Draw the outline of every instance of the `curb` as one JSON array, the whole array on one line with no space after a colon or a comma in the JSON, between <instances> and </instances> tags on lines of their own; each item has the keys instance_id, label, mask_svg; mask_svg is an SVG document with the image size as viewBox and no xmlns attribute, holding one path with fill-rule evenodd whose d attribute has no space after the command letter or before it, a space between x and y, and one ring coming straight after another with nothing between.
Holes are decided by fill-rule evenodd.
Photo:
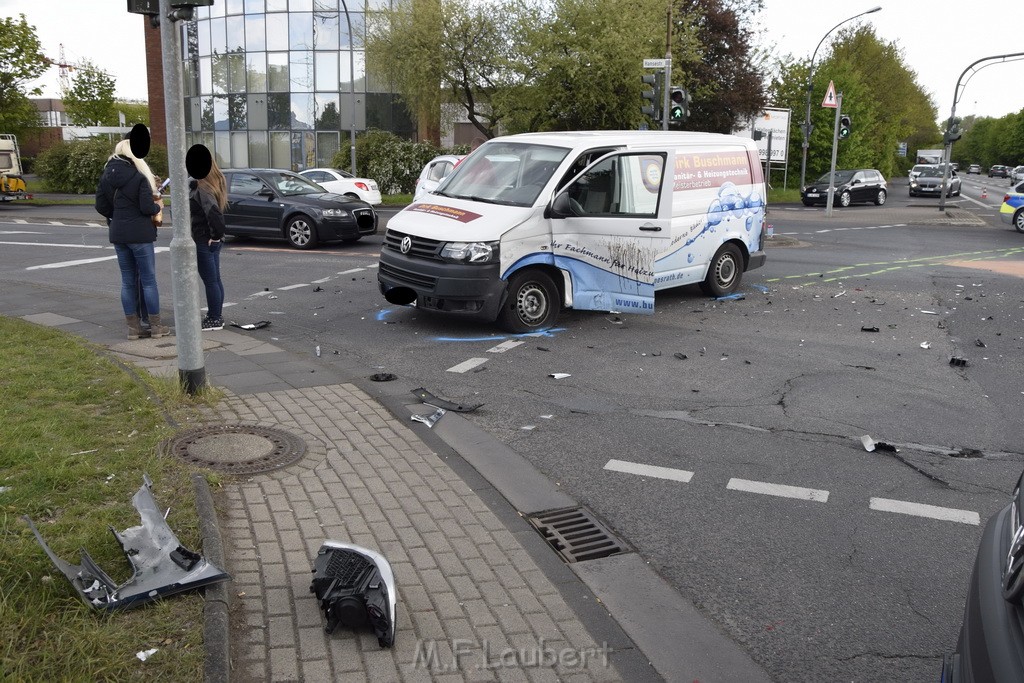
<instances>
[{"instance_id":1,"label":"curb","mask_svg":"<svg viewBox=\"0 0 1024 683\"><path fill-rule=\"evenodd\" d=\"M230 627L228 605L227 582L207 585L204 590L204 614L203 635L205 652L204 669L204 680L208 683L227 683L230 679ZM212 495L205 477L200 474L192 474L192 480L196 496L196 507L199 519L203 553L207 560L221 568L225 567L223 546Z\"/></svg>"}]
</instances>

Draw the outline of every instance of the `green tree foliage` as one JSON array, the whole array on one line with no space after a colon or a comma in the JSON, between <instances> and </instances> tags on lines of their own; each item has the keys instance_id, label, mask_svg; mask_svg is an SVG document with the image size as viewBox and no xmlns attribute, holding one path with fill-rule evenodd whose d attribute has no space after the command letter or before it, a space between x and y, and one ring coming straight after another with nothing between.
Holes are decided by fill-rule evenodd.
<instances>
[{"instance_id":1,"label":"green tree foliage","mask_svg":"<svg viewBox=\"0 0 1024 683\"><path fill-rule=\"evenodd\" d=\"M8 18L0 19L0 133L20 134L27 129L37 127L39 123L37 111L28 98L42 93L39 88L28 89L27 84L41 76L51 62L44 56L34 27L27 23L25 15L21 14L19 19Z\"/></svg>"},{"instance_id":2,"label":"green tree foliage","mask_svg":"<svg viewBox=\"0 0 1024 683\"><path fill-rule=\"evenodd\" d=\"M95 192L105 164L113 152L116 141L103 136L60 143L40 153L36 159L36 171L53 192L77 194L90 194ZM160 145L152 145L146 160L154 174L161 177L167 177L167 149Z\"/></svg>"},{"instance_id":3,"label":"green tree foliage","mask_svg":"<svg viewBox=\"0 0 1024 683\"><path fill-rule=\"evenodd\" d=\"M82 60L75 68L71 86L63 95L63 103L70 120L76 125L83 126L98 125L118 125L117 111L114 105L115 80L89 60Z\"/></svg>"},{"instance_id":4,"label":"green tree foliage","mask_svg":"<svg viewBox=\"0 0 1024 683\"><path fill-rule=\"evenodd\" d=\"M115 112L124 113L126 125L131 126L137 123L142 123L148 126L150 123L149 103L142 102L116 101L114 105Z\"/></svg>"},{"instance_id":5,"label":"green tree foliage","mask_svg":"<svg viewBox=\"0 0 1024 683\"><path fill-rule=\"evenodd\" d=\"M813 127L809 141L806 178L813 179L829 170L836 110L820 107L830 80L834 82L836 90L844 92L843 113L851 116L853 132L849 139L840 141L837 153L837 168L875 167L888 177L905 173L909 160L898 156L897 143L907 141L909 154L918 148L939 146L941 134L936 123L937 111L929 96L917 83L915 73L906 66L902 53L895 44L881 41L870 26L856 26L839 32L830 49L814 66L811 100L811 121ZM788 153L789 172L799 178L802 149L802 125L806 109L808 61L798 61L789 56L777 65L776 74L769 87L770 99L774 106L792 108L792 131Z\"/></svg>"},{"instance_id":6,"label":"green tree foliage","mask_svg":"<svg viewBox=\"0 0 1024 683\"><path fill-rule=\"evenodd\" d=\"M999 118L984 117L979 119L967 116L962 123L964 133L962 138L953 145L952 158L959 161L962 167L966 164L977 163L986 168L994 164L1000 164L1014 166L1024 164L1024 108L1020 112L1008 114Z\"/></svg>"}]
</instances>

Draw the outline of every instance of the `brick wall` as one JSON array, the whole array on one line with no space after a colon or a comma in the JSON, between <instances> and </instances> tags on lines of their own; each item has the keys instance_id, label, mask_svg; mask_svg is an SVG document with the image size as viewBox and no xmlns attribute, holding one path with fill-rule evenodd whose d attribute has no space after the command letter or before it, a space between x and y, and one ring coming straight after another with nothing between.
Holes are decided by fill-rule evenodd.
<instances>
[{"instance_id":1,"label":"brick wall","mask_svg":"<svg viewBox=\"0 0 1024 683\"><path fill-rule=\"evenodd\" d=\"M162 46L159 26L154 29L147 16L140 15L139 20L144 23L148 95L151 137L153 143L167 147L167 136L162 61Z\"/></svg>"}]
</instances>

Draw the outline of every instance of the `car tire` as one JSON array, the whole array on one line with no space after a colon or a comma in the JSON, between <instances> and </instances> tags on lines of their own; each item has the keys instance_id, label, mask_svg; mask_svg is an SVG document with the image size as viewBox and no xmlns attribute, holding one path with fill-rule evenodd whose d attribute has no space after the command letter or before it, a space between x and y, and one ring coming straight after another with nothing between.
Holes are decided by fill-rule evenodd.
<instances>
[{"instance_id":1,"label":"car tire","mask_svg":"<svg viewBox=\"0 0 1024 683\"><path fill-rule=\"evenodd\" d=\"M813 201L806 200L802 200L803 205L807 207L810 207L814 205Z\"/></svg>"},{"instance_id":2,"label":"car tire","mask_svg":"<svg viewBox=\"0 0 1024 683\"><path fill-rule=\"evenodd\" d=\"M843 207L848 207L852 200L852 194L848 191L843 191L839 197L839 205Z\"/></svg>"},{"instance_id":3,"label":"car tire","mask_svg":"<svg viewBox=\"0 0 1024 683\"><path fill-rule=\"evenodd\" d=\"M1016 213L1014 214L1012 223L1015 228L1018 232L1024 233L1024 209L1018 209Z\"/></svg>"},{"instance_id":4,"label":"car tire","mask_svg":"<svg viewBox=\"0 0 1024 683\"><path fill-rule=\"evenodd\" d=\"M725 296L735 291L739 286L743 270L743 257L738 247L731 243L726 243L718 250L710 263L706 277L700 284L701 290L707 295L717 297Z\"/></svg>"},{"instance_id":5,"label":"car tire","mask_svg":"<svg viewBox=\"0 0 1024 683\"><path fill-rule=\"evenodd\" d=\"M545 330L553 325L560 311L560 293L553 280L543 271L535 269L519 270L510 278L507 291L507 298L498 316L498 325L511 333L525 333Z\"/></svg>"},{"instance_id":6,"label":"car tire","mask_svg":"<svg viewBox=\"0 0 1024 683\"><path fill-rule=\"evenodd\" d=\"M880 206L885 204L887 197L887 193L885 189L880 189L877 194L874 200L874 204Z\"/></svg>"},{"instance_id":7,"label":"car tire","mask_svg":"<svg viewBox=\"0 0 1024 683\"><path fill-rule=\"evenodd\" d=\"M286 224L285 235L291 245L296 249L305 250L311 249L317 245L318 237L315 224L310 217L303 214L299 214L290 218Z\"/></svg>"}]
</instances>

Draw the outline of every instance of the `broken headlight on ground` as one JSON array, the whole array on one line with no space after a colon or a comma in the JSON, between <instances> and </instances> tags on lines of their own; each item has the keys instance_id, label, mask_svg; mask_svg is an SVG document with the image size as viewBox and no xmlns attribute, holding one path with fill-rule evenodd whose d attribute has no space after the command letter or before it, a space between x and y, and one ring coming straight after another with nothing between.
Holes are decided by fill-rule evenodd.
<instances>
[{"instance_id":1,"label":"broken headlight on ground","mask_svg":"<svg viewBox=\"0 0 1024 683\"><path fill-rule=\"evenodd\" d=\"M327 622L324 630L331 634L339 624L348 628L372 627L381 647L391 647L394 642L396 623L396 592L392 568L386 559L378 553L362 547L329 540L321 546L313 564L313 580L309 590L316 595Z\"/></svg>"},{"instance_id":2,"label":"broken headlight on ground","mask_svg":"<svg viewBox=\"0 0 1024 683\"><path fill-rule=\"evenodd\" d=\"M74 565L64 561L51 550L29 518L25 518L37 540L53 563L69 580L86 603L99 609L112 610L133 607L173 594L230 579L228 574L208 561L201 555L182 546L167 524L151 493L152 481L144 475L144 484L133 497L133 504L140 515L142 524L119 532L110 528L134 570L131 578L119 586L94 562L85 549L80 549L82 565Z\"/></svg>"}]
</instances>

